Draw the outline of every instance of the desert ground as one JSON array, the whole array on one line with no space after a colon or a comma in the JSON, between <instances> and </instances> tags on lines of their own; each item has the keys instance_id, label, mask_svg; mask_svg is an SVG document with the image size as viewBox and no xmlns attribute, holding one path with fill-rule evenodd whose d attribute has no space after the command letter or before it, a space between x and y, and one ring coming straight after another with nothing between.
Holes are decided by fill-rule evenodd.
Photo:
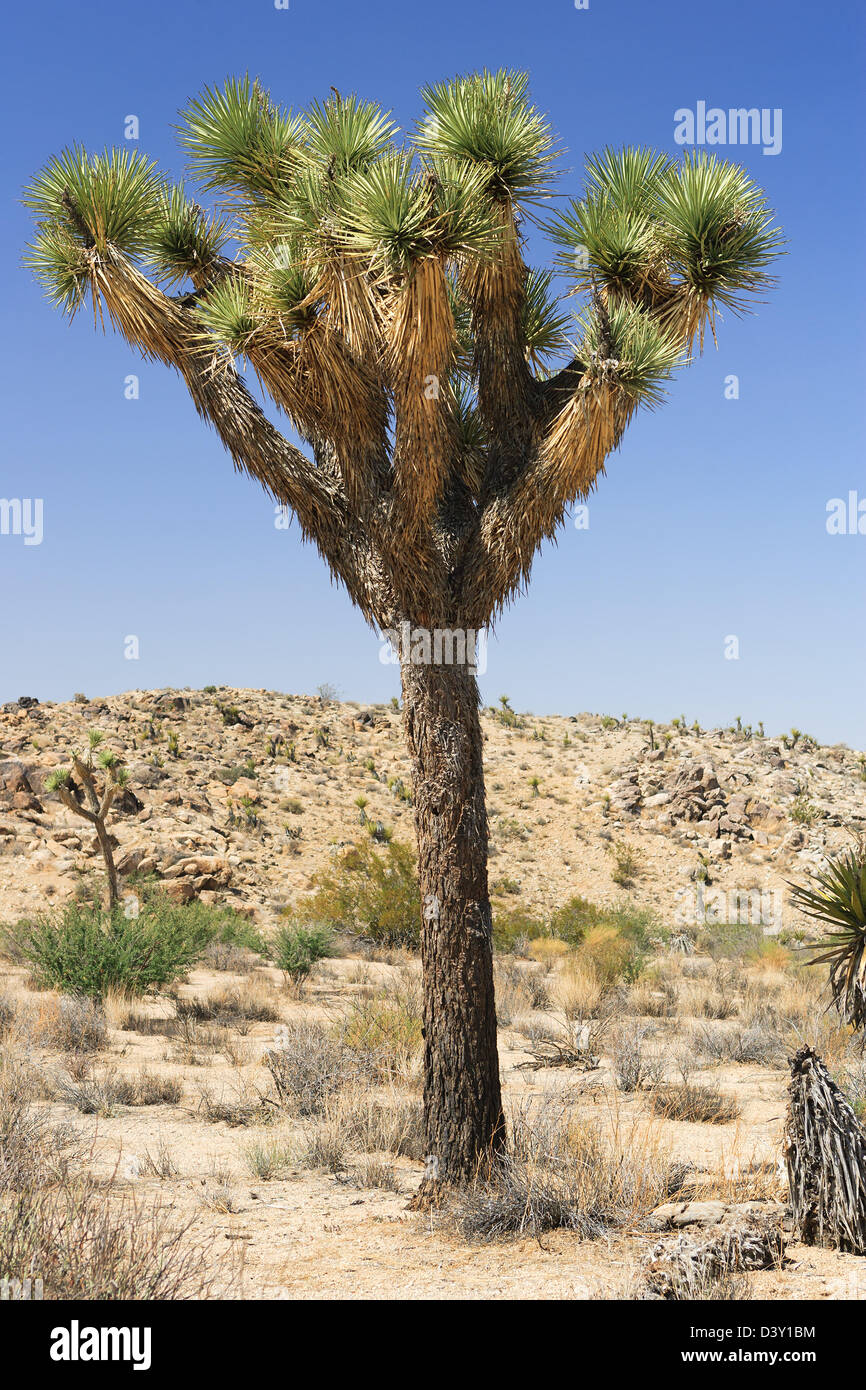
<instances>
[{"instance_id":1,"label":"desert ground","mask_svg":"<svg viewBox=\"0 0 866 1390\"><path fill-rule=\"evenodd\" d=\"M420 1089L420 965L412 948L371 940L346 920L307 978L293 980L250 944L213 941L181 982L143 999L112 991L99 1005L44 989L12 947L0 959L0 1101L19 1129L27 1118L51 1187L73 1172L90 1202L141 1234L142 1268L167 1246L185 1263L159 1287L164 1297L617 1299L652 1296L652 1262L682 1238L707 1239L751 1209L784 1231L777 1259L693 1297L854 1300L866 1296L863 1259L796 1243L785 1224L786 1182L782 1153L788 1057L801 1042L815 1046L859 1112L866 1099L866 1066L827 1005L822 972L804 964L816 929L791 906L789 887L866 827L866 759L854 749L820 746L806 734L658 725L620 715L533 716L501 704L483 713L494 904L499 926L496 966L501 1070L516 1159L513 1193L477 1191L435 1210L416 1212L409 1203L424 1171ZM398 710L265 691L213 689L140 692L59 704L19 702L0 711L0 921L11 926L100 889L103 864L86 826L45 789L45 777L96 729L129 767L129 782L111 822L127 902L154 885L174 903L230 910L265 940L300 913L354 842L412 844L411 779ZM556 912L576 897L596 913L580 941L558 935ZM639 921L647 946L620 966L615 947ZM580 1215L561 1228L544 1216L556 1204Z\"/></svg>"}]
</instances>

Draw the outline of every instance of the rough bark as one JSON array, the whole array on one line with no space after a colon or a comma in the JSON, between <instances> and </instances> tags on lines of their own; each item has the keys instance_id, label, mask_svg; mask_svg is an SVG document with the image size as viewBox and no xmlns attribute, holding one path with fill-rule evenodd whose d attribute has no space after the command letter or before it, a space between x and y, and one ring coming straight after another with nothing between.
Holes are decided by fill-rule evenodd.
<instances>
[{"instance_id":1,"label":"rough bark","mask_svg":"<svg viewBox=\"0 0 866 1390\"><path fill-rule=\"evenodd\" d=\"M795 1226L803 1243L862 1255L866 1253L866 1137L852 1109L831 1078L821 1058L806 1045L791 1060L791 1077L784 1146Z\"/></svg>"},{"instance_id":2,"label":"rough bark","mask_svg":"<svg viewBox=\"0 0 866 1390\"><path fill-rule=\"evenodd\" d=\"M402 668L405 725L413 764L415 817L419 857L419 878L422 906L422 966L424 979L425 1113L427 1169L418 1202L432 1196L441 1186L469 1179L504 1145L505 1135L497 1050L493 976L491 912L487 876L488 837L478 690L474 670L466 664L416 664L404 660Z\"/></svg>"}]
</instances>

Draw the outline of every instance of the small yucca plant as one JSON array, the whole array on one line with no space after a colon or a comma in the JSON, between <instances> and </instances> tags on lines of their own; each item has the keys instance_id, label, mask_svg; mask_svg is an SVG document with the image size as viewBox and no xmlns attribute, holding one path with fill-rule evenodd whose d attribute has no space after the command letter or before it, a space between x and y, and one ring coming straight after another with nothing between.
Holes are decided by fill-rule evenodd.
<instances>
[{"instance_id":1,"label":"small yucca plant","mask_svg":"<svg viewBox=\"0 0 866 1390\"><path fill-rule=\"evenodd\" d=\"M805 914L834 928L828 939L811 959L810 964L830 964L829 979L833 1000L841 1015L857 1030L862 1030L866 1021L866 836L858 844L830 860L813 875L810 885L791 884L795 903Z\"/></svg>"}]
</instances>

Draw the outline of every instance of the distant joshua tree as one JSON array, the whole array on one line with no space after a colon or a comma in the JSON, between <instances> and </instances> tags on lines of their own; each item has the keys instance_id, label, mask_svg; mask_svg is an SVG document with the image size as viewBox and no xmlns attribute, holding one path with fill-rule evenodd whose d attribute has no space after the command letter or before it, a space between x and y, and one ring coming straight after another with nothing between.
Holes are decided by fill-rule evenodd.
<instances>
[{"instance_id":1,"label":"distant joshua tree","mask_svg":"<svg viewBox=\"0 0 866 1390\"><path fill-rule=\"evenodd\" d=\"M183 113L182 137L200 192L220 199L212 212L137 153L64 151L35 178L25 198L38 223L29 259L55 305L71 315L90 299L97 322L106 315L133 347L179 371L201 416L214 427L237 467L256 478L297 520L366 619L379 630L479 633L526 587L536 552L592 489L638 408L660 403L667 378L715 330L718 307L738 311L769 284L768 267L781 246L763 195L740 168L697 152L680 163L643 149L609 150L589 161L585 195L548 221L565 293L583 301L577 321L555 295L552 274L525 265L523 229L552 190L556 149L549 122L531 103L525 74L504 71L457 78L424 89L425 110L413 135L405 140L378 106L338 93L302 114L290 114L248 77L205 92ZM401 661L404 724L411 752L423 922L427 1187L467 1178L505 1142L496 1041L482 739L473 651L461 662L417 661L415 643ZM286 440L252 397L234 366L242 358L309 448L305 453Z\"/></svg>"},{"instance_id":2,"label":"distant joshua tree","mask_svg":"<svg viewBox=\"0 0 866 1390\"><path fill-rule=\"evenodd\" d=\"M107 749L97 752L103 736L98 730L89 730L87 755L72 753L71 767L55 769L46 779L46 790L56 792L64 806L78 816L86 820L93 828L105 863L107 878L107 906L110 913L119 902L119 880L114 860L112 838L107 826L107 821L115 798L124 788L128 779L128 773L117 753ZM83 800L78 799L79 789Z\"/></svg>"}]
</instances>

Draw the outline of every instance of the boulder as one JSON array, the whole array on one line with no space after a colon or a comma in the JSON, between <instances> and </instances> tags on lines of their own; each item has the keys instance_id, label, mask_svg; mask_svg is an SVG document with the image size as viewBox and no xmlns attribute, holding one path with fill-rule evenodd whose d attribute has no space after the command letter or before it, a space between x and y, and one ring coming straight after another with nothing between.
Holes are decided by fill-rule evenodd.
<instances>
[{"instance_id":1,"label":"boulder","mask_svg":"<svg viewBox=\"0 0 866 1390\"><path fill-rule=\"evenodd\" d=\"M733 1225L745 1220L770 1219L782 1221L786 1210L782 1203L771 1200L757 1200L735 1203L719 1200L695 1201L667 1203L655 1209L649 1217L651 1228L657 1231L682 1229L690 1226L709 1227L722 1224Z\"/></svg>"}]
</instances>

